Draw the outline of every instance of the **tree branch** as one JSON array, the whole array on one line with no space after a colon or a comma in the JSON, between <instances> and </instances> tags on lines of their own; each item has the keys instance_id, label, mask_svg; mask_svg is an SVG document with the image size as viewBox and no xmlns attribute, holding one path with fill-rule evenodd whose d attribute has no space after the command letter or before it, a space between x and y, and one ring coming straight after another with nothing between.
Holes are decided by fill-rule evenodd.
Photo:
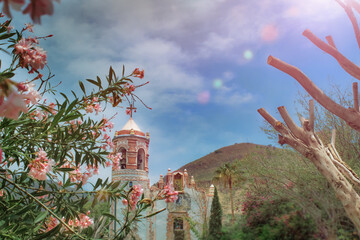
<instances>
[{"instance_id":1,"label":"tree branch","mask_svg":"<svg viewBox=\"0 0 360 240\"><path fill-rule=\"evenodd\" d=\"M308 29L303 32L303 35L306 37L318 47L325 52L329 54L335 58L339 63L344 70L357 79L360 80L360 68L355 64L340 53L337 49L321 40L309 30Z\"/></svg>"},{"instance_id":2,"label":"tree branch","mask_svg":"<svg viewBox=\"0 0 360 240\"><path fill-rule=\"evenodd\" d=\"M335 102L330 98L311 81L300 69L270 55L267 60L268 64L286 73L291 76L300 83L301 86L320 104L326 109L341 118L349 124L354 130L360 131L360 113L354 111L350 109L347 109L340 105Z\"/></svg>"},{"instance_id":3,"label":"tree branch","mask_svg":"<svg viewBox=\"0 0 360 240\"><path fill-rule=\"evenodd\" d=\"M356 19L351 7L351 3L348 5L339 0L336 0L341 7L344 8L344 9L350 20L352 24L354 30L355 36L359 47L360 49L360 33L359 26Z\"/></svg>"}]
</instances>

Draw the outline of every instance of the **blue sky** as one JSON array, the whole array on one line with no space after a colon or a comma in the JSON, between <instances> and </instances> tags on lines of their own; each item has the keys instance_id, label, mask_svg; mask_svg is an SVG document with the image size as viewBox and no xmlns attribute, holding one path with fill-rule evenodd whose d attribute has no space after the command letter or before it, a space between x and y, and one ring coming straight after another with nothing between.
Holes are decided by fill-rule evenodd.
<instances>
[{"instance_id":1,"label":"blue sky","mask_svg":"<svg viewBox=\"0 0 360 240\"><path fill-rule=\"evenodd\" d=\"M300 68L324 91L330 89L329 84L337 84L350 88L352 80L337 64L335 60L321 51L301 34L307 27L322 39L331 33L340 51L356 63L360 62L352 27L343 9L333 0L260 0L256 1L214 0L135 0L129 1L107 0L63 0L60 4L55 2L55 15L42 17L42 25L36 25L34 29L37 35L55 34L53 38L41 42L41 46L48 52L48 63L56 76L53 80L54 84L62 80L59 90L69 92L70 88L78 91L78 80L106 76L110 64L120 74L123 63L129 73L136 67L145 70L145 80L151 83L136 92L153 110L149 110L137 103L138 110L133 119L144 132L150 132L150 177L153 183L170 168L174 170L221 147L236 143L249 142L260 144L273 144L260 129L264 122L256 110L262 106L280 119L276 112L278 106L284 105L295 118L295 101L297 93L301 88L295 80L266 64L267 56L271 54ZM108 115L120 112L114 121L115 129L120 130L128 119L123 108L106 111ZM15 25L20 26L30 21L29 17L13 11ZM110 176L110 170L103 170L100 177Z\"/></svg>"}]
</instances>

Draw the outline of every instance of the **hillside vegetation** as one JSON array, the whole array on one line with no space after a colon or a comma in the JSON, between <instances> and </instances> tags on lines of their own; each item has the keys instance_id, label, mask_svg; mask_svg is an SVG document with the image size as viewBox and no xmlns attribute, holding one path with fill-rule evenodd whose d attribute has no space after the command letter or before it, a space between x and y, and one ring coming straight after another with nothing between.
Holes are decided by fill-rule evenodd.
<instances>
[{"instance_id":1,"label":"hillside vegetation","mask_svg":"<svg viewBox=\"0 0 360 240\"><path fill-rule=\"evenodd\" d=\"M178 169L182 171L185 169L188 171L189 176L194 176L195 181L198 186L209 186L216 170L225 163L231 163L237 160L243 159L246 155L255 153L259 152L264 152L265 149L274 148L274 147L267 146L250 143L236 143L236 144L228 146L218 149L211 153L187 164Z\"/></svg>"}]
</instances>

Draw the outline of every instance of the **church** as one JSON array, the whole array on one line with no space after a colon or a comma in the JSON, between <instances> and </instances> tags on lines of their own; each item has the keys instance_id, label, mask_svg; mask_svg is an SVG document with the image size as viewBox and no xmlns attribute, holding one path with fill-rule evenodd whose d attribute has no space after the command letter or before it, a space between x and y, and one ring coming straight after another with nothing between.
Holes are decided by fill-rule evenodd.
<instances>
[{"instance_id":1,"label":"church","mask_svg":"<svg viewBox=\"0 0 360 240\"><path fill-rule=\"evenodd\" d=\"M148 132L145 134L138 126L133 119L131 114L128 121L121 130L115 132L113 140L115 150L122 153L122 158L120 164L120 169L112 172L112 180L116 181L129 182L129 186L140 184L144 190L145 197L153 199L157 194L165 185L169 184L173 186L175 191L178 191L178 199L174 202L167 203L163 200L156 201L152 213L166 207L166 210L149 218L145 219L137 224L131 235L130 239L153 240L197 240L196 233L201 233L202 229L209 220L211 203L214 192L213 184L207 191L203 189L198 188L193 177L189 177L187 171L171 171L170 168L165 176L161 175L157 185L150 186L149 176L149 150L150 136ZM121 202L111 204L111 213L121 220L122 212L125 207ZM119 226L113 225L112 231L116 230Z\"/></svg>"}]
</instances>

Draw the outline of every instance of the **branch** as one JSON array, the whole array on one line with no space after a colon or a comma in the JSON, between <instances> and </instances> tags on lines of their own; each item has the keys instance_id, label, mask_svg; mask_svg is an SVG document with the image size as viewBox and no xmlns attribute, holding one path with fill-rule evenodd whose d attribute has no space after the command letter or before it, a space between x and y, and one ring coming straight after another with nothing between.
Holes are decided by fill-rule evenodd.
<instances>
[{"instance_id":1,"label":"branch","mask_svg":"<svg viewBox=\"0 0 360 240\"><path fill-rule=\"evenodd\" d=\"M313 132L314 130L314 122L315 118L314 113L314 102L311 98L311 100L309 100L309 131Z\"/></svg>"},{"instance_id":2,"label":"branch","mask_svg":"<svg viewBox=\"0 0 360 240\"><path fill-rule=\"evenodd\" d=\"M303 35L306 37L318 47L325 52L329 54L335 58L344 70L357 79L360 80L360 69L358 66L348 59L343 55L334 47L326 43L320 39L309 30L308 29L303 32Z\"/></svg>"},{"instance_id":3,"label":"branch","mask_svg":"<svg viewBox=\"0 0 360 240\"><path fill-rule=\"evenodd\" d=\"M356 19L351 7L351 2L350 5L348 5L345 4L341 1L339 0L336 0L341 7L343 7L351 22L354 30L355 36L359 47L360 49L360 33L359 26Z\"/></svg>"},{"instance_id":4,"label":"branch","mask_svg":"<svg viewBox=\"0 0 360 240\"><path fill-rule=\"evenodd\" d=\"M353 85L353 96L354 106L354 110L357 112L359 112L359 101L358 90L358 86L357 82L354 82Z\"/></svg>"},{"instance_id":5,"label":"branch","mask_svg":"<svg viewBox=\"0 0 360 240\"><path fill-rule=\"evenodd\" d=\"M360 131L360 113L355 111L351 109L347 109L340 105L335 102L330 98L311 81L300 69L272 56L269 56L267 62L270 65L286 73L296 79L305 90L320 104L326 109L341 118L349 124L354 130Z\"/></svg>"},{"instance_id":6,"label":"branch","mask_svg":"<svg viewBox=\"0 0 360 240\"><path fill-rule=\"evenodd\" d=\"M289 115L285 107L283 106L279 107L278 106L278 110L281 116L285 122L290 131L295 135L295 137L300 139L303 141L307 140L306 139L305 133L303 129L297 126Z\"/></svg>"}]
</instances>

